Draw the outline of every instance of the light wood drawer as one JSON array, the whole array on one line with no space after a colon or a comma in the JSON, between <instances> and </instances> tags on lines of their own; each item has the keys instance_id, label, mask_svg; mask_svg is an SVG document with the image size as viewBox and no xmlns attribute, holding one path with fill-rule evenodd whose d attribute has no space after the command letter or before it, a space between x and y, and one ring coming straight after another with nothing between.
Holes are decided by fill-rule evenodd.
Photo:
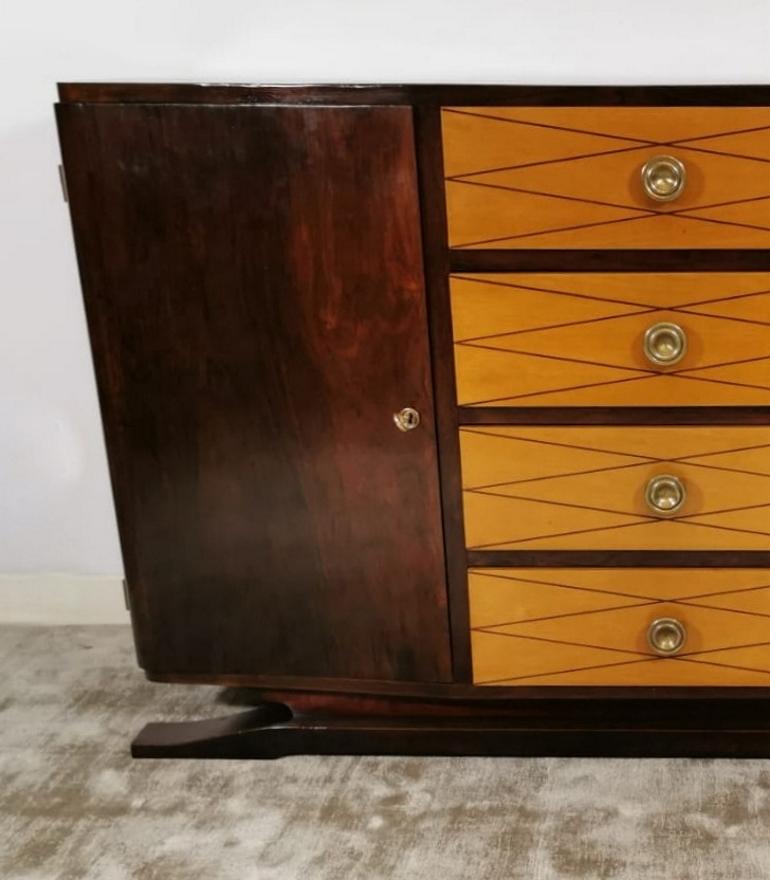
<instances>
[{"instance_id":1,"label":"light wood drawer","mask_svg":"<svg viewBox=\"0 0 770 880\"><path fill-rule=\"evenodd\" d=\"M474 550L531 549L606 549L697 550L770 549L770 427L691 427L655 426L591 427L473 426L460 429L464 521L467 547ZM681 507L667 510L678 494L684 495Z\"/></svg>"},{"instance_id":2,"label":"light wood drawer","mask_svg":"<svg viewBox=\"0 0 770 880\"><path fill-rule=\"evenodd\" d=\"M770 272L735 273L487 273L451 276L451 292L458 403L469 406L770 405ZM679 326L686 346L682 359L670 364L656 363L645 349L645 332L664 323Z\"/></svg>"},{"instance_id":3,"label":"light wood drawer","mask_svg":"<svg viewBox=\"0 0 770 880\"><path fill-rule=\"evenodd\" d=\"M486 685L770 685L770 572L765 569L610 569L489 568L469 570L469 592L474 683ZM674 621L682 627L683 643L674 656L659 656L648 641L654 621ZM663 636L671 634L671 623L658 625L659 647L672 646Z\"/></svg>"},{"instance_id":4,"label":"light wood drawer","mask_svg":"<svg viewBox=\"0 0 770 880\"><path fill-rule=\"evenodd\" d=\"M450 107L442 110L444 159L450 247L459 248L759 248L770 245L770 107ZM685 165L685 184L675 201L655 201L645 193L640 170L649 159L670 155Z\"/></svg>"}]
</instances>

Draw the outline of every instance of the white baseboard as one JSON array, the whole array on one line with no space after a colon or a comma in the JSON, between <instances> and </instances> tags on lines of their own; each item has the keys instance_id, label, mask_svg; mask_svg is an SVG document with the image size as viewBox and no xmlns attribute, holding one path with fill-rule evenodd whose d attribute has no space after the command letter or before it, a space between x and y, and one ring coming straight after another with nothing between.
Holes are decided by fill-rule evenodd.
<instances>
[{"instance_id":1,"label":"white baseboard","mask_svg":"<svg viewBox=\"0 0 770 880\"><path fill-rule=\"evenodd\" d=\"M21 575L5 574L0 576L0 623L16 623L57 625L76 624L129 624L129 616L125 606L121 576L47 574Z\"/></svg>"}]
</instances>

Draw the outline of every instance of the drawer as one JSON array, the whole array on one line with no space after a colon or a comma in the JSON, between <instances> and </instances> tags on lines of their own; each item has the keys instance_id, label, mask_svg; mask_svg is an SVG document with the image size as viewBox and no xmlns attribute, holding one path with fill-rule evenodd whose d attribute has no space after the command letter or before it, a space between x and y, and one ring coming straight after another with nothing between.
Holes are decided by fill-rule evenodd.
<instances>
[{"instance_id":1,"label":"drawer","mask_svg":"<svg viewBox=\"0 0 770 880\"><path fill-rule=\"evenodd\" d=\"M770 685L770 572L765 569L631 569L471 568L468 578L474 683L485 685Z\"/></svg>"},{"instance_id":2,"label":"drawer","mask_svg":"<svg viewBox=\"0 0 770 880\"><path fill-rule=\"evenodd\" d=\"M674 427L670 426L594 427L473 426L460 429L464 521L467 547L474 550L531 549L605 549L704 550L770 549L770 427Z\"/></svg>"},{"instance_id":3,"label":"drawer","mask_svg":"<svg viewBox=\"0 0 770 880\"><path fill-rule=\"evenodd\" d=\"M443 144L450 247L462 248L764 248L770 243L770 107L449 107L442 110ZM648 192L641 172L646 166Z\"/></svg>"},{"instance_id":4,"label":"drawer","mask_svg":"<svg viewBox=\"0 0 770 880\"><path fill-rule=\"evenodd\" d=\"M625 406L770 405L770 272L733 273L478 273L451 276L451 297L458 403L468 406Z\"/></svg>"}]
</instances>

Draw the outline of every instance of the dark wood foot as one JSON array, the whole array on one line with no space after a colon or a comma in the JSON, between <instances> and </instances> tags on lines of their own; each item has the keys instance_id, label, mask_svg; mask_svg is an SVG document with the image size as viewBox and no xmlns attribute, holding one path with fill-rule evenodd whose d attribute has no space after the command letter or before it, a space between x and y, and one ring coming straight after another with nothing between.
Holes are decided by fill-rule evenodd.
<instances>
[{"instance_id":1,"label":"dark wood foot","mask_svg":"<svg viewBox=\"0 0 770 880\"><path fill-rule=\"evenodd\" d=\"M283 704L265 702L248 711L216 719L182 722L149 723L145 726L131 744L131 753L134 758L162 758L166 757L187 758L216 758L279 757L283 752L262 751L258 746L261 732L279 728L293 716L291 710Z\"/></svg>"},{"instance_id":2,"label":"dark wood foot","mask_svg":"<svg viewBox=\"0 0 770 880\"><path fill-rule=\"evenodd\" d=\"M694 699L687 707L665 701L646 701L644 705L619 703L615 709L585 701L572 703L565 701L555 710L544 712L519 703L500 705L427 704L362 700L358 708L350 698L343 698L335 705L334 699L309 697L296 699L295 711L284 703L265 702L248 711L227 717L207 721L148 724L131 745L134 758L274 758L298 754L327 754L519 756L700 757L770 757L770 725L754 708L746 718L740 709L730 717L715 718L710 706Z\"/></svg>"}]
</instances>

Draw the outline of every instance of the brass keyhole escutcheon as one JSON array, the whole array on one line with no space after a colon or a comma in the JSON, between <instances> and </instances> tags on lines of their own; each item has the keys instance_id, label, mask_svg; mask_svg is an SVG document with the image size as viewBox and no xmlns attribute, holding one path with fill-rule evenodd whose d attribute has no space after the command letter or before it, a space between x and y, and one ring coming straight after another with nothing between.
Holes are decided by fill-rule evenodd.
<instances>
[{"instance_id":1,"label":"brass keyhole escutcheon","mask_svg":"<svg viewBox=\"0 0 770 880\"><path fill-rule=\"evenodd\" d=\"M646 195L654 201L667 202L677 199L684 191L686 180L686 170L684 164L678 159L672 156L663 155L653 157L646 162L641 170L642 185Z\"/></svg>"},{"instance_id":2,"label":"brass keyhole escutcheon","mask_svg":"<svg viewBox=\"0 0 770 880\"><path fill-rule=\"evenodd\" d=\"M659 516L671 516L678 512L684 504L686 499L686 490L682 481L676 476L664 474L653 477L647 484L645 492L645 501L652 512Z\"/></svg>"},{"instance_id":3,"label":"brass keyhole escutcheon","mask_svg":"<svg viewBox=\"0 0 770 880\"><path fill-rule=\"evenodd\" d=\"M405 407L393 415L394 422L400 431L405 432L413 430L419 426L420 422L420 415L418 411L411 407Z\"/></svg>"},{"instance_id":4,"label":"brass keyhole escutcheon","mask_svg":"<svg viewBox=\"0 0 770 880\"><path fill-rule=\"evenodd\" d=\"M677 654L685 644L686 638L686 628L682 622L674 618L660 618L653 621L648 628L647 637L648 644L654 652L662 656L671 656Z\"/></svg>"},{"instance_id":5,"label":"brass keyhole escutcheon","mask_svg":"<svg viewBox=\"0 0 770 880\"><path fill-rule=\"evenodd\" d=\"M669 322L659 322L649 327L645 332L643 342L644 353L648 360L657 366L670 366L680 362L687 352L687 338L685 332L679 325Z\"/></svg>"}]
</instances>

